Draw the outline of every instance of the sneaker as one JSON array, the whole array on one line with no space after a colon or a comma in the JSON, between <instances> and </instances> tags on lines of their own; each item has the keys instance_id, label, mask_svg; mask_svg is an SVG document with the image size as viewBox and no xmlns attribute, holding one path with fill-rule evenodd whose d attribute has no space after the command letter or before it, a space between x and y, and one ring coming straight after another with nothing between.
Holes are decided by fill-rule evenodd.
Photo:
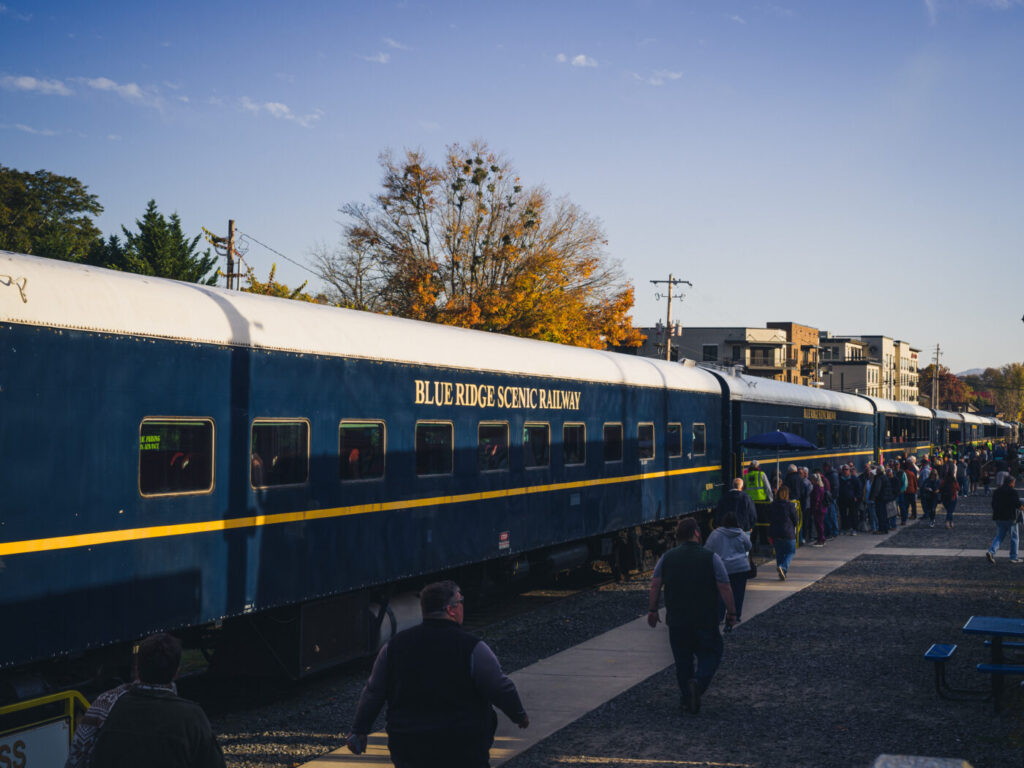
<instances>
[{"instance_id":1,"label":"sneaker","mask_svg":"<svg viewBox=\"0 0 1024 768\"><path fill-rule=\"evenodd\" d=\"M1024 562L1021 558L1013 558L1009 560L1010 563L1017 564Z\"/></svg>"},{"instance_id":2,"label":"sneaker","mask_svg":"<svg viewBox=\"0 0 1024 768\"><path fill-rule=\"evenodd\" d=\"M857 532L855 531L851 531L850 534L852 536L856 536L857 534Z\"/></svg>"},{"instance_id":3,"label":"sneaker","mask_svg":"<svg viewBox=\"0 0 1024 768\"><path fill-rule=\"evenodd\" d=\"M934 528L935 527L935 523L933 522L932 521L929 525L930 528Z\"/></svg>"},{"instance_id":4,"label":"sneaker","mask_svg":"<svg viewBox=\"0 0 1024 768\"><path fill-rule=\"evenodd\" d=\"M820 548L825 546L824 543L818 542L816 542L811 545L814 547Z\"/></svg>"},{"instance_id":5,"label":"sneaker","mask_svg":"<svg viewBox=\"0 0 1024 768\"><path fill-rule=\"evenodd\" d=\"M700 688L698 682L694 679L688 680L687 697L687 708L691 714L695 714L699 713L701 696Z\"/></svg>"},{"instance_id":6,"label":"sneaker","mask_svg":"<svg viewBox=\"0 0 1024 768\"><path fill-rule=\"evenodd\" d=\"M995 558L992 552L991 551L987 551L986 553L986 557L990 563L995 563Z\"/></svg>"},{"instance_id":7,"label":"sneaker","mask_svg":"<svg viewBox=\"0 0 1024 768\"><path fill-rule=\"evenodd\" d=\"M786 573L783 569L781 565L777 566L777 570L779 577L779 579L785 581L787 577L786 578Z\"/></svg>"}]
</instances>

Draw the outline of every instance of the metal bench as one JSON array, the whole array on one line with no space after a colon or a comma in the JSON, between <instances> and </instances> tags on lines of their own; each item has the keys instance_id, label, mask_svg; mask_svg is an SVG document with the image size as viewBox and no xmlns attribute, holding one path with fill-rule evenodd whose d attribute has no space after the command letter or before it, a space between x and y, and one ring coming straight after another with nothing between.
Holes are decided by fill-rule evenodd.
<instances>
[{"instance_id":1,"label":"metal bench","mask_svg":"<svg viewBox=\"0 0 1024 768\"><path fill-rule=\"evenodd\" d=\"M960 701L973 700L987 697L988 691L971 690L954 688L948 684L946 677L946 663L951 659L958 647L956 644L943 644L937 643L930 646L924 654L924 658L934 664L935 676L935 685L937 693L941 698Z\"/></svg>"},{"instance_id":2,"label":"metal bench","mask_svg":"<svg viewBox=\"0 0 1024 768\"><path fill-rule=\"evenodd\" d=\"M981 663L977 665L977 671L991 675L991 683L992 697L995 707L996 712L1001 711L1001 702L1003 687L1002 683L1004 677L1009 675L1024 676L1024 665L1010 664Z\"/></svg>"}]
</instances>

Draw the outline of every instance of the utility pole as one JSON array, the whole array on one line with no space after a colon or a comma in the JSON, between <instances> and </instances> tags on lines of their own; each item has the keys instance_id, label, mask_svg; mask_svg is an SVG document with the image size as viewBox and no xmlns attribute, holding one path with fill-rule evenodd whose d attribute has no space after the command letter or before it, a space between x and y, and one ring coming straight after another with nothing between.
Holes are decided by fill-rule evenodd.
<instances>
[{"instance_id":1,"label":"utility pole","mask_svg":"<svg viewBox=\"0 0 1024 768\"><path fill-rule=\"evenodd\" d=\"M686 294L674 294L673 292L676 285L683 284L692 287L692 283L686 280L675 279L670 272L668 280L650 280L651 283L657 285L662 283L667 284L667 291L665 295L667 303L666 326L666 339L665 360L671 362L671 335L672 299L677 298L682 299ZM662 298L662 293L656 293L654 298L658 299Z\"/></svg>"},{"instance_id":2,"label":"utility pole","mask_svg":"<svg viewBox=\"0 0 1024 768\"><path fill-rule=\"evenodd\" d=\"M937 343L935 353L935 367L933 372L932 387L932 407L939 410L938 400L940 392L939 387L939 362L941 353L939 344Z\"/></svg>"},{"instance_id":3,"label":"utility pole","mask_svg":"<svg viewBox=\"0 0 1024 768\"><path fill-rule=\"evenodd\" d=\"M228 220L228 237L217 236L203 228L207 241L213 246L218 255L227 257L227 270L224 274L227 289L239 289L241 272L236 272L235 267L236 263L235 257L238 253L235 247L235 220Z\"/></svg>"}]
</instances>

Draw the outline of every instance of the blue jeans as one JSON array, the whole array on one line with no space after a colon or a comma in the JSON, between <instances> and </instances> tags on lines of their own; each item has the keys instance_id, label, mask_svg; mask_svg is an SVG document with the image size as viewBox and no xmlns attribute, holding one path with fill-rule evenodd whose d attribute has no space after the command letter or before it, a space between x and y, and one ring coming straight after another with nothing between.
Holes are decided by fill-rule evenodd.
<instances>
[{"instance_id":1,"label":"blue jeans","mask_svg":"<svg viewBox=\"0 0 1024 768\"><path fill-rule=\"evenodd\" d=\"M875 500L875 511L878 525L878 529L886 533L889 529L889 522L887 508L886 510L887 503L880 500Z\"/></svg>"},{"instance_id":2,"label":"blue jeans","mask_svg":"<svg viewBox=\"0 0 1024 768\"><path fill-rule=\"evenodd\" d=\"M909 514L909 504L906 492L901 492L898 497L897 501L900 519L903 524L907 522Z\"/></svg>"},{"instance_id":3,"label":"blue jeans","mask_svg":"<svg viewBox=\"0 0 1024 768\"><path fill-rule=\"evenodd\" d=\"M743 571L736 573L730 573L729 578L734 600L736 619L740 620L742 616L742 608L749 571ZM724 620L726 612L726 606L719 596L719 612L718 617L720 622Z\"/></svg>"},{"instance_id":4,"label":"blue jeans","mask_svg":"<svg viewBox=\"0 0 1024 768\"><path fill-rule=\"evenodd\" d=\"M1017 523L1010 521L1001 521L996 521L997 529L997 533L988 551L994 556L1008 533L1010 536L1010 551L1009 555L1010 559L1017 559L1018 555L1019 539L1019 533Z\"/></svg>"},{"instance_id":5,"label":"blue jeans","mask_svg":"<svg viewBox=\"0 0 1024 768\"><path fill-rule=\"evenodd\" d=\"M838 506L834 500L828 507L828 510L826 516L826 533L830 536L835 536L839 535Z\"/></svg>"},{"instance_id":6,"label":"blue jeans","mask_svg":"<svg viewBox=\"0 0 1024 768\"><path fill-rule=\"evenodd\" d=\"M781 540L775 539L774 543L777 565L781 567L784 573L788 571L791 562L794 556L796 547L796 541L788 539L786 540Z\"/></svg>"},{"instance_id":7,"label":"blue jeans","mask_svg":"<svg viewBox=\"0 0 1024 768\"><path fill-rule=\"evenodd\" d=\"M689 680L695 678L702 692L706 691L720 663L723 652L723 642L717 626L712 629L697 629L687 626L669 626L670 646L675 660L677 681L681 692L685 697ZM696 655L696 675L694 671L694 659Z\"/></svg>"},{"instance_id":8,"label":"blue jeans","mask_svg":"<svg viewBox=\"0 0 1024 768\"><path fill-rule=\"evenodd\" d=\"M957 499L948 499L950 500L943 499L942 503L946 511L946 522L951 523L953 519L953 514L957 504Z\"/></svg>"}]
</instances>

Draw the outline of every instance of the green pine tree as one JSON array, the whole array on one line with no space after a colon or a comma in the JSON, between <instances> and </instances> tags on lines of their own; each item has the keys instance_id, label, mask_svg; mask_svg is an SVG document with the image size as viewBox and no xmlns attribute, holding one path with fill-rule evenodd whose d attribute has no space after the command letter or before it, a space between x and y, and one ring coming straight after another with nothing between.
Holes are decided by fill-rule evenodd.
<instances>
[{"instance_id":1,"label":"green pine tree","mask_svg":"<svg viewBox=\"0 0 1024 768\"><path fill-rule=\"evenodd\" d=\"M150 200L142 218L136 220L137 232L132 232L122 225L123 241L116 236L110 237L102 246L102 254L94 256L95 261L109 267L129 272L209 285L213 285L217 279L216 258L208 249L198 253L196 249L201 235L189 240L182 230L181 222L177 213L171 214L169 218L159 212L155 200Z\"/></svg>"}]
</instances>

